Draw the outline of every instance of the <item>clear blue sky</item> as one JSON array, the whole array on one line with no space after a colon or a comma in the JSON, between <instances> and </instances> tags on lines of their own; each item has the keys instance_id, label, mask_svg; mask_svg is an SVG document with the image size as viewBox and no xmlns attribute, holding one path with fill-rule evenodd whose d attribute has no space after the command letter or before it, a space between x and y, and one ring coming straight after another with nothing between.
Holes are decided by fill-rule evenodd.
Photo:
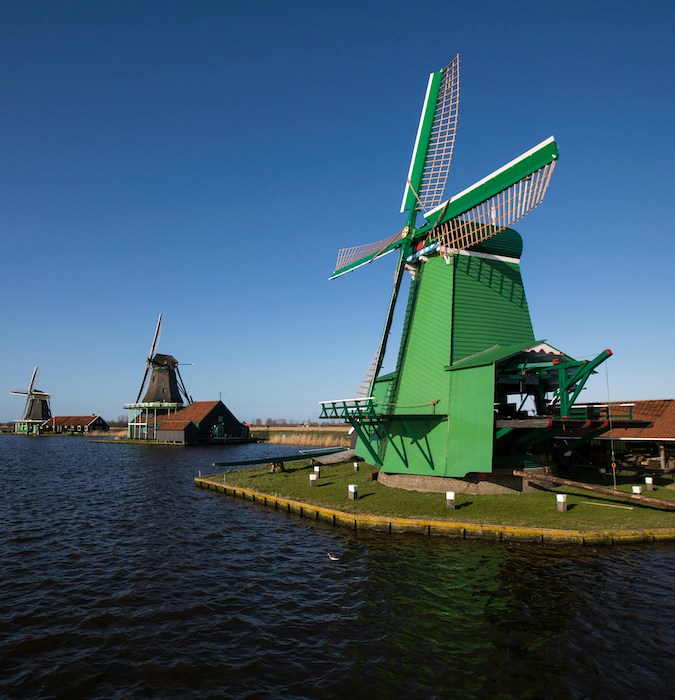
<instances>
[{"instance_id":1,"label":"clear blue sky","mask_svg":"<svg viewBox=\"0 0 675 700\"><path fill-rule=\"evenodd\" d=\"M536 336L581 359L609 347L615 354L607 363L611 400L671 398L675 395L674 332L673 99L675 6L670 2L311 2L4 0L0 5L0 157L1 305L0 421L19 417L24 403L8 391L26 387L34 365L40 365L39 388L50 392L55 414L99 413L114 419L136 395L159 311L165 315L159 350L177 356L194 399L222 398L241 420L276 417L304 419L317 415L318 400L353 396L370 362L384 319L394 262L392 256L328 283L338 247L376 240L401 229L399 206L428 74L460 52L462 76L459 128L447 194L454 194L552 134L559 142L560 160L545 202L516 227L525 239L522 269ZM607 399L607 379L602 368L582 398L595 401Z\"/></svg>"}]
</instances>

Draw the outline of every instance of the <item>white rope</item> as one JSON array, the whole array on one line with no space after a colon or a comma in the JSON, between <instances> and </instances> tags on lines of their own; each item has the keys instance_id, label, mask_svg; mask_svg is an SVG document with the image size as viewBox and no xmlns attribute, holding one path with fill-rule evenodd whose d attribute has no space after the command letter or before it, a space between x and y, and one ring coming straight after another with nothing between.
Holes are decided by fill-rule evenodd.
<instances>
[{"instance_id":1,"label":"white rope","mask_svg":"<svg viewBox=\"0 0 675 700\"><path fill-rule=\"evenodd\" d=\"M606 382L607 392L608 416L610 435L611 459L614 489L617 490L616 473L616 463L615 456L614 439L611 435L612 429L612 423L611 402L609 384L609 378L607 364L605 363Z\"/></svg>"}]
</instances>

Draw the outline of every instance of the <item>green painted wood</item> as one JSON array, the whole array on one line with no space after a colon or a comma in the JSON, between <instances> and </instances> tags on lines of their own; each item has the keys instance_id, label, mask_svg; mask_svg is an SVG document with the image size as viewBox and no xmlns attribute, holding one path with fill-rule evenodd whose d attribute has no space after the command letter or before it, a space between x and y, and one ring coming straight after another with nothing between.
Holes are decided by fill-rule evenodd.
<instances>
[{"instance_id":1,"label":"green painted wood","mask_svg":"<svg viewBox=\"0 0 675 700\"><path fill-rule=\"evenodd\" d=\"M522 255L523 247L522 238L518 232L512 229L507 228L498 234L471 247L471 252L476 252L494 255L509 257L519 260Z\"/></svg>"},{"instance_id":2,"label":"green painted wood","mask_svg":"<svg viewBox=\"0 0 675 700\"><path fill-rule=\"evenodd\" d=\"M399 360L400 377L396 394L393 398L398 413L405 413L408 409L404 406L421 406L438 399L437 413L447 413L447 379L444 368L449 363L453 304L453 267L447 265L441 257L434 257L421 266L415 305L412 311L406 346Z\"/></svg>"},{"instance_id":3,"label":"green painted wood","mask_svg":"<svg viewBox=\"0 0 675 700\"><path fill-rule=\"evenodd\" d=\"M448 454L443 476L462 477L471 472L488 473L492 471L492 462L494 419L494 366L488 365L447 373L451 379L447 452Z\"/></svg>"},{"instance_id":4,"label":"green painted wood","mask_svg":"<svg viewBox=\"0 0 675 700\"><path fill-rule=\"evenodd\" d=\"M380 410L400 415L401 419L393 418L387 426L388 438L379 442L379 453L386 472L462 476L469 471L491 471L492 465L494 383L494 362L449 372L446 368L457 360L486 350L498 344L508 348L527 346L535 341L518 263L470 255L453 255L449 265L442 257L432 257L418 269L413 296L409 300L407 320L394 378L375 383L380 402L386 386L387 398ZM515 231L509 230L493 238L489 250L520 255L522 241ZM420 419L406 422L405 414L431 414L433 410L438 414L449 414L449 420ZM376 439L369 444L374 449Z\"/></svg>"},{"instance_id":5,"label":"green painted wood","mask_svg":"<svg viewBox=\"0 0 675 700\"><path fill-rule=\"evenodd\" d=\"M417 241L426 238L434 227L461 215L540 169L558 158L558 149L554 139L550 138L538 146L477 183L463 192L453 197L428 215L427 223L418 229L410 231L407 236L396 240L381 250L366 256L333 272L332 279L405 245L409 248Z\"/></svg>"},{"instance_id":6,"label":"green painted wood","mask_svg":"<svg viewBox=\"0 0 675 700\"><path fill-rule=\"evenodd\" d=\"M443 71L431 73L428 84L427 91L420 119L417 136L412 155L408 178L414 189L418 194L427 157L430 138L437 105L439 91L443 74ZM405 194L400 212L408 211L415 208L417 204L417 199L406 182Z\"/></svg>"},{"instance_id":7,"label":"green painted wood","mask_svg":"<svg viewBox=\"0 0 675 700\"><path fill-rule=\"evenodd\" d=\"M425 235L430 228L448 221L464 213L540 169L546 165L558 159L558 148L553 138L551 137L526 153L493 173L461 193L448 200L447 206L443 205L429 213L426 225L419 230L418 235Z\"/></svg>"},{"instance_id":8,"label":"green painted wood","mask_svg":"<svg viewBox=\"0 0 675 700\"><path fill-rule=\"evenodd\" d=\"M496 345L511 345L517 343L533 343L535 339L520 271L518 264L465 255L456 255L451 259L454 266L454 292L453 296L454 314L450 358L452 363Z\"/></svg>"}]
</instances>

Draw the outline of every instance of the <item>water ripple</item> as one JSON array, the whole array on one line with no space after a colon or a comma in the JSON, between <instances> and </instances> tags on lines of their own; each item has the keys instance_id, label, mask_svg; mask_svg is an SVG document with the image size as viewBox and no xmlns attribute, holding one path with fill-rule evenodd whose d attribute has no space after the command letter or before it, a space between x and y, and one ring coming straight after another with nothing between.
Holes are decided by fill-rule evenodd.
<instances>
[{"instance_id":1,"label":"water ripple","mask_svg":"<svg viewBox=\"0 0 675 700\"><path fill-rule=\"evenodd\" d=\"M667 681L675 670L672 658L674 614L671 601L675 576L675 548L668 546L585 549L460 541L345 531L193 488L192 478L215 459L246 459L262 450L288 452L288 446L242 446L220 451L91 444L79 438L28 439L0 436L0 468L4 490L0 505L0 695L12 698L133 698L160 697L295 698L376 696L386 698L596 698L669 697ZM338 553L339 562L328 561L327 552Z\"/></svg>"}]
</instances>

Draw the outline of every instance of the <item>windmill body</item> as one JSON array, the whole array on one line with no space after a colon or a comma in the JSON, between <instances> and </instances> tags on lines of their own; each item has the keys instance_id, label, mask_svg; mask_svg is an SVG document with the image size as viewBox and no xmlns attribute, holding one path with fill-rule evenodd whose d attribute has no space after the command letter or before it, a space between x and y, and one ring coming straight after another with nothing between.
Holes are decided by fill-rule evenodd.
<instances>
[{"instance_id":1,"label":"windmill body","mask_svg":"<svg viewBox=\"0 0 675 700\"><path fill-rule=\"evenodd\" d=\"M14 390L10 392L11 394L25 396L26 401L22 417L21 419L14 421L14 429L16 433L34 435L40 434L43 424L52 416L49 400L51 395L35 388L35 382L40 369L36 366L31 377L27 390Z\"/></svg>"},{"instance_id":2,"label":"windmill body","mask_svg":"<svg viewBox=\"0 0 675 700\"><path fill-rule=\"evenodd\" d=\"M403 230L375 243L341 249L332 278L339 277L390 253L397 253L395 278L381 338L360 397L321 402L321 418L342 418L355 429L357 454L387 473L420 476L463 477L508 468L547 465L556 460L556 446L562 437L581 444L607 429L607 418L601 407L578 409L573 404L594 369L612 354L607 349L592 360L578 361L535 337L520 270L522 238L511 226L542 202L559 155L552 136L452 198L441 202L451 159L457 123L459 90L459 56L445 68L430 76L400 211L409 213ZM381 373L402 277L408 272L412 277L394 372Z\"/></svg>"},{"instance_id":3,"label":"windmill body","mask_svg":"<svg viewBox=\"0 0 675 700\"><path fill-rule=\"evenodd\" d=\"M160 312L150 351L146 359L146 367L135 403L124 404L128 412L128 438L156 440L158 420L164 418L193 402L185 386L180 373L178 360L170 355L155 353L161 331L162 315ZM149 375L147 391L143 393Z\"/></svg>"},{"instance_id":4,"label":"windmill body","mask_svg":"<svg viewBox=\"0 0 675 700\"><path fill-rule=\"evenodd\" d=\"M178 362L173 356L156 353L151 361L151 372L147 390L142 400L143 403L163 402L180 404L182 406L184 402L189 402L181 391L178 381Z\"/></svg>"}]
</instances>

